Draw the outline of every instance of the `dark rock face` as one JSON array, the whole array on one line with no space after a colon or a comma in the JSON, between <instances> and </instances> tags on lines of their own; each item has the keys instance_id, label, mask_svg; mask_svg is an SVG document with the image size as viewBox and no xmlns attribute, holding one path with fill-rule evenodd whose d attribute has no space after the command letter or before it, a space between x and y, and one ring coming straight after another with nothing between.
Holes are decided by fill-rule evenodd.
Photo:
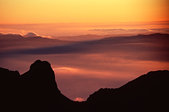
<instances>
[{"instance_id":1,"label":"dark rock face","mask_svg":"<svg viewBox=\"0 0 169 112\"><path fill-rule=\"evenodd\" d=\"M62 108L71 105L72 101L67 98L61 94L61 93L57 87L57 85L55 81L55 76L53 71L49 63L45 61L42 61L38 60L32 64L29 71L20 76L20 81L22 85L20 86L23 93L22 92L23 97L26 97L23 102L26 102L27 104L26 106L24 103L25 109L28 104L30 107L30 109L33 109L34 112L36 108L37 110L35 111L39 111L40 108L42 112L43 111L51 111L49 112L56 111L56 110L63 111L64 109L68 109L68 107L66 108ZM29 110L31 111L33 110ZM25 96L26 95L28 96Z\"/></svg>"},{"instance_id":2,"label":"dark rock face","mask_svg":"<svg viewBox=\"0 0 169 112\"><path fill-rule=\"evenodd\" d=\"M16 110L19 104L17 104L18 102L17 103L18 97L18 93L19 77L20 76L19 73L16 71L10 71L6 69L0 68L0 111L2 112L2 110L5 110L5 112L9 112L13 109Z\"/></svg>"},{"instance_id":3,"label":"dark rock face","mask_svg":"<svg viewBox=\"0 0 169 112\"><path fill-rule=\"evenodd\" d=\"M0 101L2 105L3 103L4 110L10 111L35 112L47 112L66 111L70 110L74 108L73 101L70 100L63 95L61 93L57 87L57 85L55 81L55 76L53 71L49 63L45 61L42 61L38 60L32 64L29 71L21 75L18 72L14 71L10 71L6 69L0 68L0 74L1 78L0 79L1 94L0 96L4 99Z\"/></svg>"},{"instance_id":4,"label":"dark rock face","mask_svg":"<svg viewBox=\"0 0 169 112\"><path fill-rule=\"evenodd\" d=\"M169 100L169 71L165 70L166 71L161 71L149 72L148 74L144 75L143 75L132 81L119 88L115 89L101 89L90 96L87 100L88 103L91 109L93 109L93 111L106 111L110 110L114 111L140 112L145 112L164 111L169 110L169 109L166 102L168 102Z\"/></svg>"},{"instance_id":5,"label":"dark rock face","mask_svg":"<svg viewBox=\"0 0 169 112\"><path fill-rule=\"evenodd\" d=\"M0 111L9 112L13 111L26 112L113 112L111 111L120 112L141 112L164 111L168 111L169 91L169 71L166 70L162 71L149 72L147 75L143 75L132 81L119 88L115 89L101 89L89 96L86 102L76 102L72 101L63 95L59 90L55 81L55 76L53 70L48 62L38 60L32 64L29 71L21 75L16 71L10 71L1 67L0 70Z\"/></svg>"}]
</instances>

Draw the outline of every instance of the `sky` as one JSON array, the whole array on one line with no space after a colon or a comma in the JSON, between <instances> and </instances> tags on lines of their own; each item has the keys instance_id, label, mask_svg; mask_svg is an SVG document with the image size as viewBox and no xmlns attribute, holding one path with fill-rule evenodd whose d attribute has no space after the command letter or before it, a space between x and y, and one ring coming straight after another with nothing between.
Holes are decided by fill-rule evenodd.
<instances>
[{"instance_id":1,"label":"sky","mask_svg":"<svg viewBox=\"0 0 169 112\"><path fill-rule=\"evenodd\" d=\"M24 35L30 32L36 33L38 35L45 36L51 38L55 38L63 40L86 40L99 39L103 37L125 35L132 35L152 33L168 33L169 25L169 12L168 14L169 6L169 0L35 0L0 0L0 33L15 33L19 34ZM90 38L86 36L82 38L83 35L90 35ZM156 32L151 30L152 29L157 29ZM125 29L122 31L115 29ZM75 35L77 37L71 37ZM128 29L133 29L129 31Z\"/></svg>"},{"instance_id":2,"label":"sky","mask_svg":"<svg viewBox=\"0 0 169 112\"><path fill-rule=\"evenodd\" d=\"M100 88L106 88L104 87L114 88L119 87L131 80L141 75L154 70L169 69L168 50L168 35L166 36L157 34L146 38L136 38L131 36L136 35L143 34L147 35L155 33L162 33L169 34L169 0L0 0L0 66L12 70L18 70L21 74L29 70L29 66L37 59L45 60L50 62L52 67L55 72L56 79L59 88L64 95L73 100L77 100L81 101L88 98L87 97ZM32 38L27 40L24 35L27 35L27 33L52 39L60 39L58 40L39 40ZM23 39L17 38L19 35L7 35L5 39L3 34L20 34ZM109 42L104 40L107 37L115 37ZM127 39L119 36L130 36ZM95 41L99 39L102 39L105 41ZM87 41L93 41L92 45Z\"/></svg>"},{"instance_id":3,"label":"sky","mask_svg":"<svg viewBox=\"0 0 169 112\"><path fill-rule=\"evenodd\" d=\"M126 22L144 22L161 21L165 21L169 20L169 16L168 12L169 8L169 1L167 0L35 0L0 0L0 23L3 24L21 24L25 23L29 24L38 23L97 23L103 23Z\"/></svg>"}]
</instances>

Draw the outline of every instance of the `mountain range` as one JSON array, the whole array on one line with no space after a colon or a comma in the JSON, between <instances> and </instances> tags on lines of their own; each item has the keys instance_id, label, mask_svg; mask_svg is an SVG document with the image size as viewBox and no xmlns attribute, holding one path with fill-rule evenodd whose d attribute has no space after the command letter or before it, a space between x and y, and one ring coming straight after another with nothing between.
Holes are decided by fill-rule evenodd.
<instances>
[{"instance_id":1,"label":"mountain range","mask_svg":"<svg viewBox=\"0 0 169 112\"><path fill-rule=\"evenodd\" d=\"M28 33L28 34L23 36L19 34L1 34L0 32L0 39L1 45L0 43L0 48L1 52L3 50L21 49L26 48L34 48L43 47L56 46L68 44L73 42L70 41L61 40L48 38L42 36L38 36L38 35L32 33Z\"/></svg>"},{"instance_id":2,"label":"mountain range","mask_svg":"<svg viewBox=\"0 0 169 112\"><path fill-rule=\"evenodd\" d=\"M68 41L38 37L32 37L26 38L20 35L11 35L11 34L4 36L6 35L0 35L0 42L1 40L0 49L0 53L1 53L3 57L14 55L21 55L25 54L34 55L42 55L63 54L104 54L111 55L115 57L120 57L128 59L143 60L160 61L164 61L168 62L169 60L168 55L169 57L169 51L168 53L169 47L168 45L169 41L169 34L163 34L155 33L157 34L141 35L131 36L111 37L100 39L99 40L85 41L80 42ZM11 39L11 38L15 38L16 39Z\"/></svg>"},{"instance_id":3,"label":"mountain range","mask_svg":"<svg viewBox=\"0 0 169 112\"><path fill-rule=\"evenodd\" d=\"M160 112L169 111L168 105L169 97L169 71L167 70L152 71L137 78L118 88L103 88L90 95L86 101L82 102L76 102L71 100L62 94L57 85L55 78L54 72L51 67L50 63L46 61L37 60L31 65L29 70L25 73L21 75L18 71L11 71L4 68L0 68L0 91L1 89L0 97L1 101L0 107L1 111L8 112L12 111L27 112L125 112Z\"/></svg>"}]
</instances>

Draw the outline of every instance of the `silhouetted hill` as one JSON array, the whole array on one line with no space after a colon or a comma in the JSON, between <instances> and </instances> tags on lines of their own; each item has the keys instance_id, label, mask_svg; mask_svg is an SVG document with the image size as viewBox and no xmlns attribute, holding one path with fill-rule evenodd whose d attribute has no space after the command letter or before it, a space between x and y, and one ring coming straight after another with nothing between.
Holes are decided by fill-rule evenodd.
<instances>
[{"instance_id":1,"label":"silhouetted hill","mask_svg":"<svg viewBox=\"0 0 169 112\"><path fill-rule=\"evenodd\" d=\"M76 102L72 101L63 95L58 88L55 80L55 76L53 70L48 62L44 61L37 60L30 66L30 70L25 73L21 75L16 71L10 71L4 68L0 68L0 91L1 89L0 97L1 109L7 112L11 111L30 112L114 112L112 111L119 112L141 112L168 111L169 91L169 71L166 70L162 71L158 71L150 72L147 74L141 76L119 88L113 89L101 89L90 95L86 102Z\"/></svg>"},{"instance_id":2,"label":"silhouetted hill","mask_svg":"<svg viewBox=\"0 0 169 112\"><path fill-rule=\"evenodd\" d=\"M22 101L27 103L27 105L31 106L31 109L37 109L36 111L39 111L39 109L49 111L51 112L56 111L60 111L71 110L68 106L72 105L72 101L67 98L63 95L61 93L57 87L57 85L55 81L55 76L53 71L49 63L45 61L43 61L37 60L36 62L32 64L29 71L20 76L20 80L22 85L21 88L22 91L23 89L23 97L27 97ZM35 111L36 110L29 110L31 111ZM26 94L27 96L24 95ZM28 101L25 101L26 100Z\"/></svg>"},{"instance_id":3,"label":"silhouetted hill","mask_svg":"<svg viewBox=\"0 0 169 112\"><path fill-rule=\"evenodd\" d=\"M6 112L10 112L12 110L17 110L18 107L20 102L16 102L18 101L18 94L21 94L17 91L19 91L18 87L19 85L19 73L16 71L10 71L6 69L0 68L0 111L3 112L3 111Z\"/></svg>"},{"instance_id":4,"label":"silhouetted hill","mask_svg":"<svg viewBox=\"0 0 169 112\"><path fill-rule=\"evenodd\" d=\"M15 71L10 71L6 69L0 68L0 80L1 94L3 95L0 95L2 100L1 104L3 104L4 109L8 111L37 112L55 112L60 111L58 112L72 111L76 109L74 105L77 104L61 94L61 93L57 87L57 85L55 81L55 76L53 71L49 63L45 61L42 61L38 60L32 64L29 71L23 74L24 75L19 75L19 73Z\"/></svg>"},{"instance_id":5,"label":"silhouetted hill","mask_svg":"<svg viewBox=\"0 0 169 112\"><path fill-rule=\"evenodd\" d=\"M168 102L169 100L169 71L156 71L154 72L149 72L148 74L144 75L143 75L132 81L119 88L115 89L101 89L90 96L87 100L87 103L88 101L90 107L94 110L91 111L105 111L106 108L106 111L110 110L115 111L140 112L147 112L160 111L164 111L169 110L166 102Z\"/></svg>"},{"instance_id":6,"label":"silhouetted hill","mask_svg":"<svg viewBox=\"0 0 169 112\"><path fill-rule=\"evenodd\" d=\"M67 44L58 45L48 44L45 41L46 47L43 43L42 45L44 45L40 47L28 46L31 47L35 47L32 49L33 48L28 48L24 49L22 45L22 49L15 49L12 51L7 52L6 50L1 53L8 56L11 55L19 55L26 54L37 55L56 54L77 54L75 53L84 54L98 53L101 54L106 53L104 54L112 55L115 57L121 57L126 59L130 59L156 61L164 61L168 62L169 60L169 51L168 53L169 47L168 45L169 41L169 34L152 34L150 35L142 35L123 37L112 37L99 40L80 42L75 42ZM119 53L124 53L124 55L119 55ZM41 44L34 43L37 44L34 46L36 46ZM5 48L8 47L7 45ZM1 46L0 49L2 48Z\"/></svg>"},{"instance_id":7,"label":"silhouetted hill","mask_svg":"<svg viewBox=\"0 0 169 112\"><path fill-rule=\"evenodd\" d=\"M21 35L17 34L1 34L0 32L0 40L10 40L8 39L12 40L21 39L23 38Z\"/></svg>"},{"instance_id":8,"label":"silhouetted hill","mask_svg":"<svg viewBox=\"0 0 169 112\"><path fill-rule=\"evenodd\" d=\"M73 42L71 41L67 41L55 39L48 38L40 36L35 35L33 36L25 36L27 37L17 34L1 34L0 32L0 40L1 44L0 45L0 49L1 51L5 50L6 52L6 50L21 49L26 48L24 49L31 48L47 47L55 46L64 45L71 43Z\"/></svg>"},{"instance_id":9,"label":"silhouetted hill","mask_svg":"<svg viewBox=\"0 0 169 112\"><path fill-rule=\"evenodd\" d=\"M103 43L112 44L125 43L129 43L127 44L132 43L155 43L153 42L158 43L163 43L161 42L165 43L169 42L169 34L153 33L155 34L142 35L144 34L140 35L142 34L134 36L124 36L114 37L110 37L95 41L98 43L102 43L103 45Z\"/></svg>"}]
</instances>

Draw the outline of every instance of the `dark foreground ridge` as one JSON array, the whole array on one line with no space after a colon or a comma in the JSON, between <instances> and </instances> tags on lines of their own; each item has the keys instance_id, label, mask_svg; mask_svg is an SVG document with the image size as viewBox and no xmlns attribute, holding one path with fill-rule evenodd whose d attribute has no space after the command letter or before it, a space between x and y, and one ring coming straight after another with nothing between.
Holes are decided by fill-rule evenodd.
<instances>
[{"instance_id":1,"label":"dark foreground ridge","mask_svg":"<svg viewBox=\"0 0 169 112\"><path fill-rule=\"evenodd\" d=\"M4 68L0 68L0 112L10 112L14 111L19 112L153 112L155 111L160 112L169 110L168 104L169 100L169 71L165 70L161 71L148 72L150 73L143 75L132 81L119 88L115 89L101 89L89 96L86 102L75 102L69 99L62 94L59 90L55 81L54 73L49 63L45 61L38 60L32 64L29 71L21 75L16 71L10 71Z\"/></svg>"}]
</instances>

